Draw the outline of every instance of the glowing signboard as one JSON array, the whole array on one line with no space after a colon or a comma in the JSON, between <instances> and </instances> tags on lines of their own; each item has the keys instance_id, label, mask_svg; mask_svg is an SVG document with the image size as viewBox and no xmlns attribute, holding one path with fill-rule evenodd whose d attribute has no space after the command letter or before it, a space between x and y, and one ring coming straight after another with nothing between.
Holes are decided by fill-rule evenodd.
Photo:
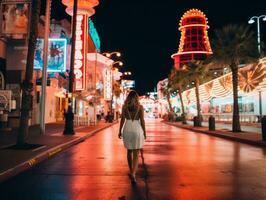
<instances>
[{"instance_id":1,"label":"glowing signboard","mask_svg":"<svg viewBox=\"0 0 266 200\"><path fill-rule=\"evenodd\" d=\"M63 38L50 38L49 41L49 45L48 50L49 48L48 57L48 64L47 71L50 72L65 72L66 70L66 66L67 46L67 40ZM35 54L34 63L34 69L37 70L41 70L43 67L43 54L44 40L42 39L37 39Z\"/></svg>"},{"instance_id":2,"label":"glowing signboard","mask_svg":"<svg viewBox=\"0 0 266 200\"><path fill-rule=\"evenodd\" d=\"M111 100L112 96L112 71L107 69L104 72L104 99L107 100Z\"/></svg>"},{"instance_id":3,"label":"glowing signboard","mask_svg":"<svg viewBox=\"0 0 266 200\"><path fill-rule=\"evenodd\" d=\"M134 88L135 86L135 81L133 80L122 80L122 84L121 82L123 88Z\"/></svg>"},{"instance_id":4,"label":"glowing signboard","mask_svg":"<svg viewBox=\"0 0 266 200\"><path fill-rule=\"evenodd\" d=\"M74 68L75 78L75 90L79 91L85 89L85 64L85 59L86 47L85 43L87 35L86 33L87 27L86 27L88 23L87 22L88 18L84 15L78 14L80 15L77 15L76 37L75 56Z\"/></svg>"}]
</instances>

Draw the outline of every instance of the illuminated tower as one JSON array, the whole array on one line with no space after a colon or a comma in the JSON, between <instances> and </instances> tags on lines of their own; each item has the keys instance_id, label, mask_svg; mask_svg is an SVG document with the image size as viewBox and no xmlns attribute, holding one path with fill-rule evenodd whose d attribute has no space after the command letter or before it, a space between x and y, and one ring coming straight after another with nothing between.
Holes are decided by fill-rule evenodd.
<instances>
[{"instance_id":1,"label":"illuminated tower","mask_svg":"<svg viewBox=\"0 0 266 200\"><path fill-rule=\"evenodd\" d=\"M208 28L209 28L207 19L204 13L197 9L191 9L184 14L181 19L179 25L179 30L181 31L181 35L179 47L179 51L171 56L174 60L176 69L180 69L185 64L193 60L205 60L208 55L212 54L212 52L208 36Z\"/></svg>"}]
</instances>

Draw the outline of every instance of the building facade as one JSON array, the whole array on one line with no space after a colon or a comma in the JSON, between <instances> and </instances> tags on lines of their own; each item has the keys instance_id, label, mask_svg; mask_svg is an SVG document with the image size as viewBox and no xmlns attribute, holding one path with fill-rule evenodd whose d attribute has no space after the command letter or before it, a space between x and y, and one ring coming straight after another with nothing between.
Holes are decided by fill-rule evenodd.
<instances>
[{"instance_id":1,"label":"building facade","mask_svg":"<svg viewBox=\"0 0 266 200\"><path fill-rule=\"evenodd\" d=\"M262 58L264 59L260 59L259 63L255 63L244 66L239 69L239 82L238 86L240 115L240 120L244 122L258 122L261 115L266 115L266 58ZM233 104L232 83L232 74L228 73L201 85L200 85L199 89L201 105L201 111L204 119L207 120L210 115L216 116L217 120L224 121L232 121ZM185 106L185 108L188 118L192 119L197 113L196 104L195 88L191 88L183 92L182 95ZM175 110L175 112L181 114L181 106L179 96L175 96L171 98L171 102Z\"/></svg>"}]
</instances>

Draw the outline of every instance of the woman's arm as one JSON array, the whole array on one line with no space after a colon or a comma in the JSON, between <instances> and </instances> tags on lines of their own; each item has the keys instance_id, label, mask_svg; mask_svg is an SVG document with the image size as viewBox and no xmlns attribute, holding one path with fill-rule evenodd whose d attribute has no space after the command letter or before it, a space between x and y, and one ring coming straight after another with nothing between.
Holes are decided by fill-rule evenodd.
<instances>
[{"instance_id":1,"label":"woman's arm","mask_svg":"<svg viewBox=\"0 0 266 200\"><path fill-rule=\"evenodd\" d=\"M144 137L146 140L146 131L145 127L144 114L144 110L142 105L140 108L140 120L142 129L143 129Z\"/></svg>"},{"instance_id":2,"label":"woman's arm","mask_svg":"<svg viewBox=\"0 0 266 200\"><path fill-rule=\"evenodd\" d=\"M122 132L122 128L124 124L125 120L125 109L123 105L122 110L121 118L119 132L118 136L121 140L122 135L121 130Z\"/></svg>"}]
</instances>

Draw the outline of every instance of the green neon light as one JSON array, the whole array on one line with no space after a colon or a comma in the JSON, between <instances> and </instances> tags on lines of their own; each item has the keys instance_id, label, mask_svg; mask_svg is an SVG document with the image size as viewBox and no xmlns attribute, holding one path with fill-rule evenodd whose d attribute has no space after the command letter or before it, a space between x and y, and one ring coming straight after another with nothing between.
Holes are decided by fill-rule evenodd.
<instances>
[{"instance_id":1,"label":"green neon light","mask_svg":"<svg viewBox=\"0 0 266 200\"><path fill-rule=\"evenodd\" d=\"M92 18L89 18L88 23L89 30L89 34L91 37L97 50L100 51L100 47L101 45L100 39L97 31L92 20L90 19Z\"/></svg>"}]
</instances>

